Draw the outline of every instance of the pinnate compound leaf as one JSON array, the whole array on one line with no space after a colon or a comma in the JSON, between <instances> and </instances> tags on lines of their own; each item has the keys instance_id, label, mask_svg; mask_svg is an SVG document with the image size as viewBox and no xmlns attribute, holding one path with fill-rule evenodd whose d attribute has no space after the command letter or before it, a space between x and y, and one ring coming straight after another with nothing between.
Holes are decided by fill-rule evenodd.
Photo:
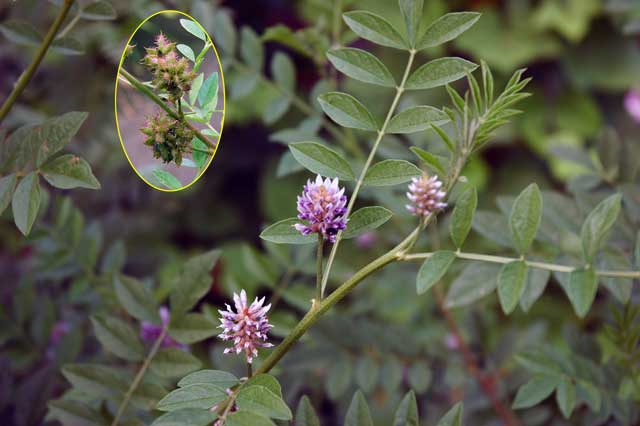
<instances>
[{"instance_id":1,"label":"pinnate compound leaf","mask_svg":"<svg viewBox=\"0 0 640 426\"><path fill-rule=\"evenodd\" d=\"M268 418L262 415L253 412L245 411L237 411L229 415L226 422L226 426L276 426L276 424Z\"/></svg>"},{"instance_id":2,"label":"pinnate compound leaf","mask_svg":"<svg viewBox=\"0 0 640 426\"><path fill-rule=\"evenodd\" d=\"M114 20L117 16L115 9L109 1L102 0L98 0L90 3L83 7L81 12L81 16L83 19L100 21L98 20Z\"/></svg>"},{"instance_id":3,"label":"pinnate compound leaf","mask_svg":"<svg viewBox=\"0 0 640 426\"><path fill-rule=\"evenodd\" d=\"M1 178L0 179L0 213L1 215L11 202L16 186L17 180L17 176L14 172L10 174Z\"/></svg>"},{"instance_id":4,"label":"pinnate compound leaf","mask_svg":"<svg viewBox=\"0 0 640 426\"><path fill-rule=\"evenodd\" d=\"M96 410L80 402L71 400L59 399L48 402L49 413L52 418L59 420L62 424L69 425L96 426L105 426L107 424L107 419L100 413Z\"/></svg>"},{"instance_id":5,"label":"pinnate compound leaf","mask_svg":"<svg viewBox=\"0 0 640 426\"><path fill-rule=\"evenodd\" d=\"M293 416L290 410L281 398L265 386L257 385L250 385L242 388L238 394L236 401L237 406L239 410L252 412L270 418L282 420L291 420Z\"/></svg>"},{"instance_id":6,"label":"pinnate compound leaf","mask_svg":"<svg viewBox=\"0 0 640 426\"><path fill-rule=\"evenodd\" d=\"M150 426L210 426L217 418L217 413L208 410L191 408L187 408L165 413L156 419Z\"/></svg>"},{"instance_id":7,"label":"pinnate compound leaf","mask_svg":"<svg viewBox=\"0 0 640 426\"><path fill-rule=\"evenodd\" d=\"M522 409L532 407L538 404L551 395L558 384L558 377L554 376L538 376L533 378L528 382L519 388L512 406L513 409Z\"/></svg>"},{"instance_id":8,"label":"pinnate compound leaf","mask_svg":"<svg viewBox=\"0 0 640 426\"><path fill-rule=\"evenodd\" d=\"M430 290L444 276L456 257L455 253L450 251L442 250L436 252L425 260L418 272L416 280L416 288L418 294L423 294Z\"/></svg>"},{"instance_id":9,"label":"pinnate compound leaf","mask_svg":"<svg viewBox=\"0 0 640 426\"><path fill-rule=\"evenodd\" d=\"M188 32L194 36L205 42L209 41L208 40L207 36L203 29L194 21L190 19L180 19L180 25Z\"/></svg>"},{"instance_id":10,"label":"pinnate compound leaf","mask_svg":"<svg viewBox=\"0 0 640 426\"><path fill-rule=\"evenodd\" d=\"M328 52L327 57L337 70L350 77L356 80L385 87L395 87L395 80L385 65L380 60L370 53L364 50L355 48L340 48Z\"/></svg>"},{"instance_id":11,"label":"pinnate compound leaf","mask_svg":"<svg viewBox=\"0 0 640 426\"><path fill-rule=\"evenodd\" d=\"M474 12L456 12L454 13L447 13L429 25L425 32L416 46L418 50L430 47L434 47L452 40L456 38L476 23L482 14Z\"/></svg>"},{"instance_id":12,"label":"pinnate compound leaf","mask_svg":"<svg viewBox=\"0 0 640 426\"><path fill-rule=\"evenodd\" d=\"M170 323L169 334L177 341L184 344L192 344L206 339L219 333L218 325L216 321L203 314L197 313L189 313L173 318Z\"/></svg>"},{"instance_id":13,"label":"pinnate compound leaf","mask_svg":"<svg viewBox=\"0 0 640 426\"><path fill-rule=\"evenodd\" d=\"M271 63L271 71L275 82L281 87L290 93L291 93L295 90L296 76L295 66L289 56L281 52L277 52L274 57Z\"/></svg>"},{"instance_id":14,"label":"pinnate compound leaf","mask_svg":"<svg viewBox=\"0 0 640 426\"><path fill-rule=\"evenodd\" d=\"M408 182L411 178L422 175L422 171L413 164L405 160L383 160L370 167L365 175L363 183L366 185L375 186L388 186Z\"/></svg>"},{"instance_id":15,"label":"pinnate compound leaf","mask_svg":"<svg viewBox=\"0 0 640 426\"><path fill-rule=\"evenodd\" d=\"M282 244L307 244L316 242L317 238L313 235L304 235L294 228L294 224L301 223L300 219L294 217L294 218L285 219L269 226L262 231L260 235L261 239L275 243Z\"/></svg>"},{"instance_id":16,"label":"pinnate compound leaf","mask_svg":"<svg viewBox=\"0 0 640 426\"><path fill-rule=\"evenodd\" d=\"M232 374L225 371L217 370L200 370L187 375L178 382L178 387L184 387L192 384L203 383L212 384L224 389L229 388L238 384L239 380Z\"/></svg>"},{"instance_id":17,"label":"pinnate compound leaf","mask_svg":"<svg viewBox=\"0 0 640 426\"><path fill-rule=\"evenodd\" d=\"M392 217L393 213L389 210L383 207L377 206L370 206L359 209L350 215L346 230L343 233L343 238L347 239L356 237L364 233L377 228L385 223Z\"/></svg>"},{"instance_id":18,"label":"pinnate compound leaf","mask_svg":"<svg viewBox=\"0 0 640 426\"><path fill-rule=\"evenodd\" d=\"M192 48L190 46L183 44L178 44L176 47L178 51L192 62L195 62L195 55Z\"/></svg>"},{"instance_id":19,"label":"pinnate compound leaf","mask_svg":"<svg viewBox=\"0 0 640 426\"><path fill-rule=\"evenodd\" d=\"M610 196L598 204L593 211L590 212L582 226L581 235L584 257L587 262L591 261L607 236L609 231L614 224L620 212L622 195L615 194Z\"/></svg>"},{"instance_id":20,"label":"pinnate compound leaf","mask_svg":"<svg viewBox=\"0 0 640 426\"><path fill-rule=\"evenodd\" d=\"M171 306L171 310L174 320L180 315L192 308L208 291L212 282L211 272L214 266L217 262L221 253L219 250L212 250L205 253L190 258L184 265L177 277L170 296Z\"/></svg>"},{"instance_id":21,"label":"pinnate compound leaf","mask_svg":"<svg viewBox=\"0 0 640 426\"><path fill-rule=\"evenodd\" d=\"M593 269L589 268L587 269L579 269L575 270L570 273L568 289L568 296L572 304L577 315L582 318L587 314L593 303L598 287L598 278Z\"/></svg>"},{"instance_id":22,"label":"pinnate compound leaf","mask_svg":"<svg viewBox=\"0 0 640 426\"><path fill-rule=\"evenodd\" d=\"M431 128L432 124L439 126L450 121L449 117L443 111L431 106L415 106L406 109L393 117L390 121L386 129L386 133L399 134L406 134L420 132Z\"/></svg>"},{"instance_id":23,"label":"pinnate compound leaf","mask_svg":"<svg viewBox=\"0 0 640 426\"><path fill-rule=\"evenodd\" d=\"M463 405L461 401L453 406L437 424L437 426L462 426L462 419Z\"/></svg>"},{"instance_id":24,"label":"pinnate compound leaf","mask_svg":"<svg viewBox=\"0 0 640 426\"><path fill-rule=\"evenodd\" d=\"M520 193L513 204L509 219L509 226L512 238L517 251L521 254L525 254L528 250L536 235L542 216L542 196L536 183L530 185Z\"/></svg>"},{"instance_id":25,"label":"pinnate compound leaf","mask_svg":"<svg viewBox=\"0 0 640 426\"><path fill-rule=\"evenodd\" d=\"M221 402L228 397L225 389L213 384L203 383L196 383L176 389L168 394L158 403L156 408L161 411L173 411L187 408L200 409L208 409Z\"/></svg>"},{"instance_id":26,"label":"pinnate compound leaf","mask_svg":"<svg viewBox=\"0 0 640 426\"><path fill-rule=\"evenodd\" d=\"M447 175L442 163L447 160L444 157L432 154L431 153L420 148L414 146L409 149L429 168L434 171L441 176Z\"/></svg>"},{"instance_id":27,"label":"pinnate compound leaf","mask_svg":"<svg viewBox=\"0 0 640 426\"><path fill-rule=\"evenodd\" d=\"M38 176L35 172L31 172L21 179L13 193L12 202L12 210L15 224L24 236L29 235L40 208L41 198L41 191Z\"/></svg>"},{"instance_id":28,"label":"pinnate compound leaf","mask_svg":"<svg viewBox=\"0 0 640 426\"><path fill-rule=\"evenodd\" d=\"M495 290L497 283L496 277L499 271L497 265L486 263L474 263L467 266L459 276L455 279L450 287L445 300L445 306L448 308L455 308L468 305L490 294Z\"/></svg>"},{"instance_id":29,"label":"pinnate compound leaf","mask_svg":"<svg viewBox=\"0 0 640 426\"><path fill-rule=\"evenodd\" d=\"M380 45L400 49L407 49L408 46L402 35L384 18L371 12L363 11L352 11L343 14L344 21L351 30L364 39L371 41Z\"/></svg>"},{"instance_id":30,"label":"pinnate compound leaf","mask_svg":"<svg viewBox=\"0 0 640 426\"><path fill-rule=\"evenodd\" d=\"M158 180L160 184L170 190L177 190L182 189L183 185L178 179L178 178L171 173L165 170L159 169L154 169L153 172L154 177Z\"/></svg>"},{"instance_id":31,"label":"pinnate compound leaf","mask_svg":"<svg viewBox=\"0 0 640 426\"><path fill-rule=\"evenodd\" d=\"M357 391L353 397L345 418L344 426L373 426L373 423L368 405L361 391Z\"/></svg>"},{"instance_id":32,"label":"pinnate compound leaf","mask_svg":"<svg viewBox=\"0 0 640 426\"><path fill-rule=\"evenodd\" d=\"M106 350L123 359L134 362L144 359L144 348L138 337L136 331L127 323L115 317L111 317L100 315L96 315L91 318L95 334L100 343Z\"/></svg>"},{"instance_id":33,"label":"pinnate compound leaf","mask_svg":"<svg viewBox=\"0 0 640 426\"><path fill-rule=\"evenodd\" d=\"M526 263L522 259L505 264L502 268L498 277L498 295L502 309L505 314L510 314L516 307L524 290L528 269Z\"/></svg>"},{"instance_id":34,"label":"pinnate compound leaf","mask_svg":"<svg viewBox=\"0 0 640 426\"><path fill-rule=\"evenodd\" d=\"M402 16L405 23L405 27L408 35L410 45L414 47L419 34L419 30L423 9L423 0L399 0L399 5Z\"/></svg>"},{"instance_id":35,"label":"pinnate compound leaf","mask_svg":"<svg viewBox=\"0 0 640 426\"><path fill-rule=\"evenodd\" d=\"M241 30L240 54L245 63L246 63L255 71L261 71L264 63L264 49L261 41L258 35L249 27L244 26Z\"/></svg>"},{"instance_id":36,"label":"pinnate compound leaf","mask_svg":"<svg viewBox=\"0 0 640 426\"><path fill-rule=\"evenodd\" d=\"M318 101L324 112L334 121L338 124L344 127L359 129L369 131L375 131L378 129L376 121L370 112L355 98L349 94L338 92L329 92L319 96Z\"/></svg>"},{"instance_id":37,"label":"pinnate compound leaf","mask_svg":"<svg viewBox=\"0 0 640 426\"><path fill-rule=\"evenodd\" d=\"M312 172L325 177L335 178L336 177L341 180L353 180L354 176L353 172L348 162L337 153L321 144L314 142L298 142L289 144L289 148L293 156L299 163Z\"/></svg>"},{"instance_id":38,"label":"pinnate compound leaf","mask_svg":"<svg viewBox=\"0 0 640 426\"><path fill-rule=\"evenodd\" d=\"M157 306L152 293L142 282L134 278L122 275L114 275L114 286L116 295L120 304L130 315L139 320L152 322L156 324L160 324L161 320L159 315Z\"/></svg>"},{"instance_id":39,"label":"pinnate compound leaf","mask_svg":"<svg viewBox=\"0 0 640 426\"><path fill-rule=\"evenodd\" d=\"M556 393L556 400L559 407L564 417L568 419L571 415L575 407L576 401L576 391L575 386L568 377L562 377L560 381L557 386Z\"/></svg>"},{"instance_id":40,"label":"pinnate compound leaf","mask_svg":"<svg viewBox=\"0 0 640 426\"><path fill-rule=\"evenodd\" d=\"M477 205L477 192L475 187L471 187L461 194L458 198L452 214L450 225L450 232L451 238L456 248L461 248L471 228L473 222L473 218Z\"/></svg>"},{"instance_id":41,"label":"pinnate compound leaf","mask_svg":"<svg viewBox=\"0 0 640 426\"><path fill-rule=\"evenodd\" d=\"M303 395L300 400L298 404L294 418L294 426L320 426L319 419L309 399L306 395Z\"/></svg>"},{"instance_id":42,"label":"pinnate compound leaf","mask_svg":"<svg viewBox=\"0 0 640 426\"><path fill-rule=\"evenodd\" d=\"M0 31L6 38L15 43L20 45L35 46L39 45L42 41L42 37L35 27L25 21L12 19L3 22L0 26Z\"/></svg>"},{"instance_id":43,"label":"pinnate compound leaf","mask_svg":"<svg viewBox=\"0 0 640 426\"><path fill-rule=\"evenodd\" d=\"M27 125L19 128L11 134L7 140L0 147L0 170L10 169L17 170L23 169L28 165L39 167L49 158L61 150L77 132L87 116L87 112L78 112L72 111L56 117L51 118L39 124Z\"/></svg>"},{"instance_id":44,"label":"pinnate compound leaf","mask_svg":"<svg viewBox=\"0 0 640 426\"><path fill-rule=\"evenodd\" d=\"M43 176L52 186L62 189L82 188L93 189L100 189L100 184L93 174L90 165L83 159L77 156L70 154L64 154L44 164L40 169Z\"/></svg>"},{"instance_id":45,"label":"pinnate compound leaf","mask_svg":"<svg viewBox=\"0 0 640 426\"><path fill-rule=\"evenodd\" d=\"M423 65L413 72L408 79L405 87L409 90L424 89L428 89L443 86L464 77L469 73L476 69L477 65L464 59L455 57L446 57L431 61Z\"/></svg>"},{"instance_id":46,"label":"pinnate compound leaf","mask_svg":"<svg viewBox=\"0 0 640 426\"><path fill-rule=\"evenodd\" d=\"M530 268L524 290L520 299L520 307L525 313L529 311L532 306L542 295L550 278L550 271L534 268Z\"/></svg>"},{"instance_id":47,"label":"pinnate compound leaf","mask_svg":"<svg viewBox=\"0 0 640 426\"><path fill-rule=\"evenodd\" d=\"M178 348L166 348L159 351L154 357L150 365L150 369L159 376L165 378L177 378L193 372L201 367L201 362L190 353Z\"/></svg>"},{"instance_id":48,"label":"pinnate compound leaf","mask_svg":"<svg viewBox=\"0 0 640 426\"><path fill-rule=\"evenodd\" d=\"M419 417L417 407L417 403L415 395L413 391L409 391L404 397L397 408L395 413L393 426L419 426Z\"/></svg>"}]
</instances>

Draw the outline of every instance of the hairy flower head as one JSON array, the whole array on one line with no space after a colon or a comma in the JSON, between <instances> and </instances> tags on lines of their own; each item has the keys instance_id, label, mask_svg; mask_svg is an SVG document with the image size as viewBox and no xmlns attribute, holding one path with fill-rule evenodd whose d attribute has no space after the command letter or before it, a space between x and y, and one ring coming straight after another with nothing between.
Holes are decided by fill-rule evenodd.
<instances>
[{"instance_id":1,"label":"hairy flower head","mask_svg":"<svg viewBox=\"0 0 640 426\"><path fill-rule=\"evenodd\" d=\"M442 201L446 194L442 189L442 182L438 179L437 175L429 176L423 173L422 177L414 177L409 185L409 192L406 194L411 203L406 206L411 213L417 216L427 217L432 213L437 210L444 208L447 204Z\"/></svg>"},{"instance_id":2,"label":"hairy flower head","mask_svg":"<svg viewBox=\"0 0 640 426\"><path fill-rule=\"evenodd\" d=\"M176 47L176 43L172 42L162 33L155 38L155 46L146 48L146 54L142 62L151 72L154 76L153 83L157 90L166 94L169 102L173 103L182 97L183 93L190 90L192 81L195 77L195 73L191 69L187 59L178 54Z\"/></svg>"},{"instance_id":3,"label":"hairy flower head","mask_svg":"<svg viewBox=\"0 0 640 426\"><path fill-rule=\"evenodd\" d=\"M144 144L153 147L153 152L154 158L160 158L164 163L168 163L174 160L177 165L181 165L183 154L189 150L190 144L195 134L182 122L173 118L163 111L157 114L148 118L146 126L140 129L147 137Z\"/></svg>"},{"instance_id":4,"label":"hairy flower head","mask_svg":"<svg viewBox=\"0 0 640 426\"><path fill-rule=\"evenodd\" d=\"M305 235L316 233L322 235L323 239L334 243L338 232L345 229L347 224L347 219L345 216L347 210L346 206L347 198L344 194L344 188L339 187L337 178L332 179L328 178L324 179L318 174L315 181L308 180L301 195L297 199L298 219L309 222L306 224L295 224L295 229Z\"/></svg>"},{"instance_id":5,"label":"hairy flower head","mask_svg":"<svg viewBox=\"0 0 640 426\"><path fill-rule=\"evenodd\" d=\"M226 311L218 310L221 315L220 321L223 331L218 337L226 341L232 341L233 346L225 349L223 353L234 353L239 354L243 351L248 363L252 363L253 358L257 356L257 350L261 347L270 347L274 345L267 342L267 333L273 327L269 322L266 314L272 305L263 306L265 298L260 299L256 298L249 306L245 290L242 290L239 295L234 293L233 297L235 305L235 311L226 303Z\"/></svg>"}]
</instances>

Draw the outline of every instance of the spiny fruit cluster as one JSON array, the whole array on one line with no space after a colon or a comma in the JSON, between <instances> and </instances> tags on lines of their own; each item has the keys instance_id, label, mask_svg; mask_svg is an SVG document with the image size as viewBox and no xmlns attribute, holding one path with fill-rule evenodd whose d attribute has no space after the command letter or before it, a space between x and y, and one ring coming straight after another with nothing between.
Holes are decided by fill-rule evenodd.
<instances>
[{"instance_id":1,"label":"spiny fruit cluster","mask_svg":"<svg viewBox=\"0 0 640 426\"><path fill-rule=\"evenodd\" d=\"M190 129L182 122L171 117L167 114L163 112L148 118L146 127L140 129L144 134L148 136L144 143L149 146L153 146L153 153L155 158L160 158L164 163L168 163L174 160L177 165L181 165L183 153L188 150L190 141L194 138L194 132Z\"/></svg>"},{"instance_id":2,"label":"spiny fruit cluster","mask_svg":"<svg viewBox=\"0 0 640 426\"><path fill-rule=\"evenodd\" d=\"M179 55L176 49L176 43L171 41L161 33L155 38L155 47L150 47L146 48L147 53L141 62L153 73L154 77L152 82L158 91L167 93L169 103L175 103L182 97L183 93L190 90L192 81L195 77L195 73L191 69L187 59Z\"/></svg>"}]
</instances>

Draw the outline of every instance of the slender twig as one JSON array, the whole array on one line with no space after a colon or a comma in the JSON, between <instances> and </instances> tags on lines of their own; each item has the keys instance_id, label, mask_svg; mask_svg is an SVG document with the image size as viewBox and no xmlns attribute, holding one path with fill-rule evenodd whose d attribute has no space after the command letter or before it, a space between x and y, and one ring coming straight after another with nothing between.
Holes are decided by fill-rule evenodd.
<instances>
[{"instance_id":1,"label":"slender twig","mask_svg":"<svg viewBox=\"0 0 640 426\"><path fill-rule=\"evenodd\" d=\"M129 403L133 395L144 377L145 373L162 344L168 331L168 324L165 324L160 334L153 344L147 356L144 360L142 365L138 371L118 408L115 416L110 426L117 426Z\"/></svg>"},{"instance_id":2,"label":"slender twig","mask_svg":"<svg viewBox=\"0 0 640 426\"><path fill-rule=\"evenodd\" d=\"M204 153L210 155L214 154L213 153L213 151L201 149L202 148L193 147L193 146L189 148L192 152L193 151Z\"/></svg>"},{"instance_id":3,"label":"slender twig","mask_svg":"<svg viewBox=\"0 0 640 426\"><path fill-rule=\"evenodd\" d=\"M364 166L361 172L355 187L351 195L345 216L348 217L354 205L366 174L375 156L380 143L385 133L389 122L394 113L401 96L405 89L405 85L409 75L416 53L415 49L412 49L409 56L400 85L397 87L395 96L388 111L384 122L378 134ZM325 295L324 294L333 262L335 258L342 236L342 230L336 235L336 240L332 247L324 272L321 290L321 295Z\"/></svg>"},{"instance_id":4,"label":"slender twig","mask_svg":"<svg viewBox=\"0 0 640 426\"><path fill-rule=\"evenodd\" d=\"M202 141L210 148L215 149L215 143L205 136L194 126L187 120L172 108L156 94L155 94L151 88L145 85L125 69L121 68L120 73L133 87L146 96L168 113L173 118L182 122Z\"/></svg>"},{"instance_id":5,"label":"slender twig","mask_svg":"<svg viewBox=\"0 0 640 426\"><path fill-rule=\"evenodd\" d=\"M318 233L318 237L316 259L316 302L320 301L322 297L321 289L323 268L323 249L324 239L321 233Z\"/></svg>"},{"instance_id":6,"label":"slender twig","mask_svg":"<svg viewBox=\"0 0 640 426\"><path fill-rule=\"evenodd\" d=\"M577 267L557 264L533 261L520 258L497 256L462 252L458 251L454 253L459 259L473 260L494 263L504 264L520 260L524 260L527 265L533 268L542 269L552 271L569 273L581 268ZM602 270L595 270L596 275L607 277L622 278L633 278L640 279L640 271L624 271ZM424 260L432 256L434 253L416 253L403 255L400 260L407 261L417 261Z\"/></svg>"},{"instance_id":7,"label":"slender twig","mask_svg":"<svg viewBox=\"0 0 640 426\"><path fill-rule=\"evenodd\" d=\"M253 376L252 365L252 363L248 362L246 363L247 371L247 377L250 378Z\"/></svg>"},{"instance_id":8,"label":"slender twig","mask_svg":"<svg viewBox=\"0 0 640 426\"><path fill-rule=\"evenodd\" d=\"M80 5L76 13L69 23L59 32L55 38L56 40L62 38L71 31L76 24L78 23L81 18L82 13L83 9Z\"/></svg>"},{"instance_id":9,"label":"slender twig","mask_svg":"<svg viewBox=\"0 0 640 426\"><path fill-rule=\"evenodd\" d=\"M59 29L66 17L74 1L75 0L65 0L58 15L45 36L39 47L35 57L31 63L18 79L13 90L7 98L0 109L0 125L21 93L25 88L36 71L47 52Z\"/></svg>"},{"instance_id":10,"label":"slender twig","mask_svg":"<svg viewBox=\"0 0 640 426\"><path fill-rule=\"evenodd\" d=\"M454 317L446 306L444 294L442 288L442 283L440 280L434 287L437 304L451 333L455 336L457 345L462 355L466 368L469 373L478 383L480 387L490 401L494 410L502 420L505 425L510 426L517 426L519 421L511 409L503 404L494 385L499 379L498 374L488 371L484 373L478 364L474 355L459 328ZM437 228L431 226L429 235L432 246L432 250L440 250L440 241Z\"/></svg>"},{"instance_id":11,"label":"slender twig","mask_svg":"<svg viewBox=\"0 0 640 426\"><path fill-rule=\"evenodd\" d=\"M351 278L346 281L322 301L317 302L298 323L278 346L273 350L256 371L256 374L268 373L305 333L312 326L332 307L349 294L360 282L373 273L398 259L398 254L403 252L411 248L409 244L420 230L418 226L412 233L399 244L388 252L374 260L356 272Z\"/></svg>"}]
</instances>

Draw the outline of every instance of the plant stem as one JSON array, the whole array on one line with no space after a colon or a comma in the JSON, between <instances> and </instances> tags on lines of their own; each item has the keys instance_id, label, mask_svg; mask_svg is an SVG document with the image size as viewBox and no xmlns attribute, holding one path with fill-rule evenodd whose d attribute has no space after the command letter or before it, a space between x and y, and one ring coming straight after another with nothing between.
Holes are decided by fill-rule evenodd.
<instances>
[{"instance_id":1,"label":"plant stem","mask_svg":"<svg viewBox=\"0 0 640 426\"><path fill-rule=\"evenodd\" d=\"M296 325L286 337L271 353L260 366L256 371L256 374L268 373L305 333L312 326L320 319L320 317L352 291L360 282L373 273L398 259L398 254L409 249L408 244L421 229L418 227L398 245L388 252L374 260L362 268L324 299L320 301L311 309L307 313Z\"/></svg>"},{"instance_id":2,"label":"plant stem","mask_svg":"<svg viewBox=\"0 0 640 426\"><path fill-rule=\"evenodd\" d=\"M215 149L215 144L205 136L194 126L187 120L163 101L158 95L154 93L152 89L143 84L125 69L121 67L120 73L134 88L149 98L158 105L173 118L180 121L192 131L202 141L210 148Z\"/></svg>"},{"instance_id":3,"label":"plant stem","mask_svg":"<svg viewBox=\"0 0 640 426\"><path fill-rule=\"evenodd\" d=\"M79 6L77 12L69 23L59 32L55 38L56 39L60 39L64 37L79 21L81 18L82 10L83 10L81 6Z\"/></svg>"},{"instance_id":4,"label":"plant stem","mask_svg":"<svg viewBox=\"0 0 640 426\"><path fill-rule=\"evenodd\" d=\"M247 367L247 378L251 378L253 376L252 367L252 363L248 362L246 363Z\"/></svg>"},{"instance_id":5,"label":"plant stem","mask_svg":"<svg viewBox=\"0 0 640 426\"><path fill-rule=\"evenodd\" d=\"M519 258L506 257L462 252L455 252L457 258L462 259L504 264L520 260L524 260L529 267L552 271L570 273L580 268L577 267L526 260ZM640 279L640 271L623 271L601 270L595 270L595 273L600 276L619 278L633 278ZM403 255L400 260L409 261L417 261L427 259L435 253L416 253Z\"/></svg>"},{"instance_id":6,"label":"plant stem","mask_svg":"<svg viewBox=\"0 0 640 426\"><path fill-rule=\"evenodd\" d=\"M316 254L317 257L316 262L316 304L322 300L321 283L322 285L323 253L323 246L324 240L322 234L318 233L317 253Z\"/></svg>"},{"instance_id":7,"label":"plant stem","mask_svg":"<svg viewBox=\"0 0 640 426\"><path fill-rule=\"evenodd\" d=\"M495 385L499 379L498 374L488 371L484 373L478 364L472 350L470 349L453 316L446 306L441 281L434 286L434 291L438 307L444 317L449 330L455 337L467 370L476 381L491 403L494 410L502 420L505 425L510 426L515 426L519 425L519 421L511 409L503 404L497 393ZM440 242L438 233L436 228L430 227L429 233L432 249L436 251L440 249Z\"/></svg>"},{"instance_id":8,"label":"plant stem","mask_svg":"<svg viewBox=\"0 0 640 426\"><path fill-rule=\"evenodd\" d=\"M209 150L205 150L200 148L194 147L190 147L191 151L194 151L204 153L210 155L214 154L213 153L213 152Z\"/></svg>"},{"instance_id":9,"label":"plant stem","mask_svg":"<svg viewBox=\"0 0 640 426\"><path fill-rule=\"evenodd\" d=\"M386 116L384 123L379 131L376 139L358 179L348 204L345 216L348 217L352 210L365 177L366 173L374 158L380 143L384 135L389 122L394 113L400 98L405 89L404 88L412 66L416 53L415 49L412 49L409 56L400 85L396 89L396 93ZM336 255L342 236L342 230L336 235L336 240L332 247L327 263L322 282L321 293L323 295L326 288L332 265Z\"/></svg>"},{"instance_id":10,"label":"plant stem","mask_svg":"<svg viewBox=\"0 0 640 426\"><path fill-rule=\"evenodd\" d=\"M141 382L152 360L158 351L168 331L168 324L165 324L160 334L153 344L150 351L144 360L142 365L138 371L118 408L116 415L110 426L117 426L128 405L134 393Z\"/></svg>"},{"instance_id":11,"label":"plant stem","mask_svg":"<svg viewBox=\"0 0 640 426\"><path fill-rule=\"evenodd\" d=\"M40 45L36 54L33 60L27 68L21 75L16 83L14 88L5 101L0 109L0 125L21 93L25 88L36 71L47 52L59 29L66 17L74 1L75 0L65 0L58 15L52 24Z\"/></svg>"}]
</instances>

